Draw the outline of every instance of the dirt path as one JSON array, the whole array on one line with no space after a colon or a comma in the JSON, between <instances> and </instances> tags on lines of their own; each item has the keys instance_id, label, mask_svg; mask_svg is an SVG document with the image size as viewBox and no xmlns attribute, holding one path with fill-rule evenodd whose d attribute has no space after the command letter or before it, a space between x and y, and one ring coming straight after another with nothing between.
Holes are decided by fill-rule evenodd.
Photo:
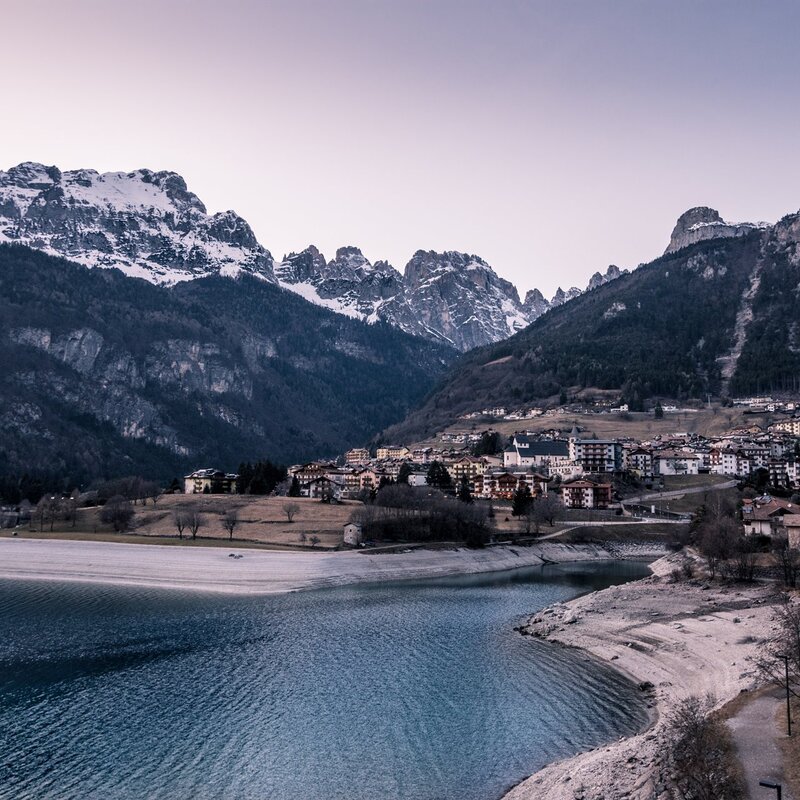
<instances>
[{"instance_id":1,"label":"dirt path","mask_svg":"<svg viewBox=\"0 0 800 800\"><path fill-rule=\"evenodd\" d=\"M778 722L782 717L779 713L784 703L783 697L780 693L771 691L756 698L747 704L733 717L727 722L732 734L738 757L744 770L749 800L772 800L777 796L775 791L759 786L759 781L769 781L782 784L783 788L782 800L794 800L784 779L782 753L778 743L779 738L786 736L785 729L779 729Z\"/></svg>"}]
</instances>

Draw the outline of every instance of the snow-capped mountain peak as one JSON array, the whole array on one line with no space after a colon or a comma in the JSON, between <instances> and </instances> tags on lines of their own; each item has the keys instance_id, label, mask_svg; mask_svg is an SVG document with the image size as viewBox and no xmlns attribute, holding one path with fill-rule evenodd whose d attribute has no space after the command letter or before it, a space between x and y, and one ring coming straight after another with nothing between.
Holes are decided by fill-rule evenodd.
<instances>
[{"instance_id":1,"label":"snow-capped mountain peak","mask_svg":"<svg viewBox=\"0 0 800 800\"><path fill-rule=\"evenodd\" d=\"M208 215L205 206L196 195L189 191L183 178L174 172L143 170L102 173L89 169L66 171L32 162L26 162L0 173L0 240L21 243L94 267L115 267L130 275L168 284L213 274L234 275L241 271L251 272L271 281L273 260L269 252L259 244L246 221L231 211Z\"/></svg>"}]
</instances>

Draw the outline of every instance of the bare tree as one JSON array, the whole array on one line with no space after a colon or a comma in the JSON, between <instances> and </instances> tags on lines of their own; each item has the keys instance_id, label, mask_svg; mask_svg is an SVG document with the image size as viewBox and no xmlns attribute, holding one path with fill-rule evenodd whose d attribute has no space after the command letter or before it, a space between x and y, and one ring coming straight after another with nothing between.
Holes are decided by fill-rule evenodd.
<instances>
[{"instance_id":1,"label":"bare tree","mask_svg":"<svg viewBox=\"0 0 800 800\"><path fill-rule=\"evenodd\" d=\"M100 512L100 521L106 524L111 524L116 532L121 532L127 530L135 513L129 501L121 495L116 495L108 500Z\"/></svg>"},{"instance_id":2,"label":"bare tree","mask_svg":"<svg viewBox=\"0 0 800 800\"><path fill-rule=\"evenodd\" d=\"M162 497L163 493L162 489L158 483L154 481L146 481L143 485L143 497L149 497L153 504L155 506L160 498Z\"/></svg>"},{"instance_id":3,"label":"bare tree","mask_svg":"<svg viewBox=\"0 0 800 800\"><path fill-rule=\"evenodd\" d=\"M745 791L734 754L730 734L724 723L710 715L714 702L712 695L702 699L695 696L690 696L678 704L668 720L666 730L668 748L676 793L682 800L739 800L745 797Z\"/></svg>"},{"instance_id":4,"label":"bare tree","mask_svg":"<svg viewBox=\"0 0 800 800\"><path fill-rule=\"evenodd\" d=\"M286 514L288 522L292 523L295 515L299 512L300 508L299 504L289 502L282 505L282 511Z\"/></svg>"},{"instance_id":5,"label":"bare tree","mask_svg":"<svg viewBox=\"0 0 800 800\"><path fill-rule=\"evenodd\" d=\"M309 539L309 541L312 547L314 547L318 544L320 543L320 538L316 535L312 535Z\"/></svg>"},{"instance_id":6,"label":"bare tree","mask_svg":"<svg viewBox=\"0 0 800 800\"><path fill-rule=\"evenodd\" d=\"M792 588L796 587L800 573L800 550L790 547L787 535L777 535L773 537L772 544L773 557L780 568L781 569L785 586Z\"/></svg>"},{"instance_id":7,"label":"bare tree","mask_svg":"<svg viewBox=\"0 0 800 800\"><path fill-rule=\"evenodd\" d=\"M183 532L187 525L187 519L185 511L178 509L173 512L173 523L179 534L179 539L183 539Z\"/></svg>"},{"instance_id":8,"label":"bare tree","mask_svg":"<svg viewBox=\"0 0 800 800\"><path fill-rule=\"evenodd\" d=\"M232 508L227 510L223 515L222 522L223 528L229 532L229 540L232 541L233 533L239 522L238 511Z\"/></svg>"},{"instance_id":9,"label":"bare tree","mask_svg":"<svg viewBox=\"0 0 800 800\"><path fill-rule=\"evenodd\" d=\"M783 595L782 603L775 607L778 629L776 635L762 653L757 662L758 669L766 682L779 684L785 691L787 686L786 677L787 670L789 679L788 690L795 697L800 697L798 686L800 682L800 604L793 602L789 595Z\"/></svg>"},{"instance_id":10,"label":"bare tree","mask_svg":"<svg viewBox=\"0 0 800 800\"><path fill-rule=\"evenodd\" d=\"M198 532L204 523L204 516L197 508L192 508L186 511L186 524L191 534L193 540L195 540Z\"/></svg>"},{"instance_id":11,"label":"bare tree","mask_svg":"<svg viewBox=\"0 0 800 800\"><path fill-rule=\"evenodd\" d=\"M729 562L736 554L742 534L739 526L732 516L721 515L712 510L703 520L698 528L698 540L700 552L705 556L711 578L714 579L720 570L727 575Z\"/></svg>"},{"instance_id":12,"label":"bare tree","mask_svg":"<svg viewBox=\"0 0 800 800\"><path fill-rule=\"evenodd\" d=\"M35 508L32 519L38 522L40 532L44 531L44 525L49 521L51 532L53 529L53 523L55 518L56 500L55 496L45 495L40 499Z\"/></svg>"}]
</instances>

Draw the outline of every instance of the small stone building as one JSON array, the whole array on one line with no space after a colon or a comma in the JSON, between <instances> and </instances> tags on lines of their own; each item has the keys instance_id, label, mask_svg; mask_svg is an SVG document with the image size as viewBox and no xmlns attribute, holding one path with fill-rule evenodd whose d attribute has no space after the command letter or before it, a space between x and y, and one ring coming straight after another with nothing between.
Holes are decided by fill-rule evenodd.
<instances>
[{"instance_id":1,"label":"small stone building","mask_svg":"<svg viewBox=\"0 0 800 800\"><path fill-rule=\"evenodd\" d=\"M352 546L359 546L363 540L362 528L360 524L351 522L345 525L343 531L343 538L344 544Z\"/></svg>"}]
</instances>

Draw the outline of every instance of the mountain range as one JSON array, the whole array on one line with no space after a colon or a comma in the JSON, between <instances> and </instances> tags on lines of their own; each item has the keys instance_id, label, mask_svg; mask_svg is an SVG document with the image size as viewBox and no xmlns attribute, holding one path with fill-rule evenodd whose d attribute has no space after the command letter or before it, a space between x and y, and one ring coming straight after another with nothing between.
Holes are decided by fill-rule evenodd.
<instances>
[{"instance_id":1,"label":"mountain range","mask_svg":"<svg viewBox=\"0 0 800 800\"><path fill-rule=\"evenodd\" d=\"M388 430L383 438L412 441L442 429L462 414L490 406L522 407L558 403L560 397L586 397L599 390L614 390L636 410L656 398L684 399L800 391L800 213L790 214L774 224L725 223L717 211L701 206L681 215L664 255L541 316L523 331L499 343L475 349L460 358L423 405L403 423Z\"/></svg>"},{"instance_id":2,"label":"mountain range","mask_svg":"<svg viewBox=\"0 0 800 800\"><path fill-rule=\"evenodd\" d=\"M231 469L242 458L270 457L286 461L334 454L376 436L409 441L439 430L463 413L489 406L521 407L614 389L636 409L657 397L677 399L800 390L800 214L788 215L775 224L726 222L714 208L697 207L680 216L663 256L628 273L613 266L592 277L586 290L558 291L550 301L534 289L523 298L480 257L463 253L417 251L401 273L385 262L370 263L357 247L341 247L330 262L314 246L276 261L243 219L231 211L211 215L178 174L167 172L98 173L25 163L0 174L0 398L0 474L31 468L91 477L137 471L163 476L203 462Z\"/></svg>"},{"instance_id":3,"label":"mountain range","mask_svg":"<svg viewBox=\"0 0 800 800\"><path fill-rule=\"evenodd\" d=\"M278 285L330 310L371 323L382 320L406 332L465 351L509 337L549 310L582 293L579 289L559 290L549 301L535 288L521 301L515 287L478 256L457 252L416 251L402 274L385 261L369 262L357 247L341 247L330 262L313 245L278 262L258 241L248 223L232 211L209 215L202 201L187 189L185 180L175 173L142 169L131 172L101 173L88 169L61 172L57 167L27 162L0 173L0 241L24 244L90 267L115 267L130 276L168 285L214 275L233 277L244 272ZM589 289L619 277L621 270L613 266L591 278Z\"/></svg>"},{"instance_id":4,"label":"mountain range","mask_svg":"<svg viewBox=\"0 0 800 800\"><path fill-rule=\"evenodd\" d=\"M168 480L192 467L215 466L232 470L243 460L267 457L283 463L338 453L369 438L416 407L457 354L454 349L412 336L383 323L370 325L316 306L243 269L235 278L212 275L167 286L127 276L116 269L92 269L19 245L0 245L0 477L28 472L71 478L73 482L137 473Z\"/></svg>"}]
</instances>

